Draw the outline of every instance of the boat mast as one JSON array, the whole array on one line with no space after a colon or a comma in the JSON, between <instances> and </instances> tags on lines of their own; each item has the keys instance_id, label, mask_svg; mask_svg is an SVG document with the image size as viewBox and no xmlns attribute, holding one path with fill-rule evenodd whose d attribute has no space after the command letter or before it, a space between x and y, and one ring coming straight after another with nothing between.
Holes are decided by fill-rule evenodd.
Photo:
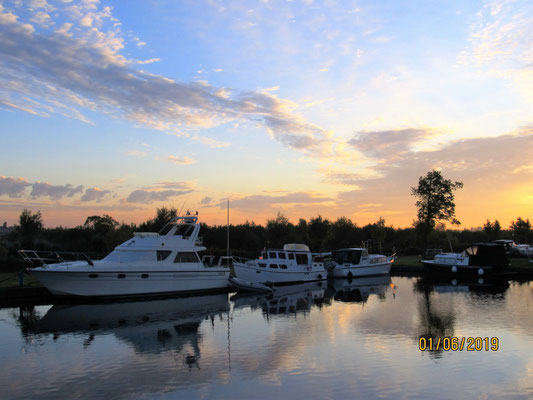
<instances>
[{"instance_id":1,"label":"boat mast","mask_svg":"<svg viewBox=\"0 0 533 400\"><path fill-rule=\"evenodd\" d=\"M229 265L229 245L229 197L227 200L227 256L228 258L227 261Z\"/></svg>"}]
</instances>

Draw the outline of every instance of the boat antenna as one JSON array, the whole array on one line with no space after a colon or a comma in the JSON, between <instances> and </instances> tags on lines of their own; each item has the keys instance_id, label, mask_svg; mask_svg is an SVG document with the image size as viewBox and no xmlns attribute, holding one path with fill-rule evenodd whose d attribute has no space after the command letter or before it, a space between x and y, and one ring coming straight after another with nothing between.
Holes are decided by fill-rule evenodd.
<instances>
[{"instance_id":1,"label":"boat antenna","mask_svg":"<svg viewBox=\"0 0 533 400\"><path fill-rule=\"evenodd\" d=\"M181 211L179 211L177 216L180 216L183 209L185 205L186 201L184 201L180 210Z\"/></svg>"}]
</instances>

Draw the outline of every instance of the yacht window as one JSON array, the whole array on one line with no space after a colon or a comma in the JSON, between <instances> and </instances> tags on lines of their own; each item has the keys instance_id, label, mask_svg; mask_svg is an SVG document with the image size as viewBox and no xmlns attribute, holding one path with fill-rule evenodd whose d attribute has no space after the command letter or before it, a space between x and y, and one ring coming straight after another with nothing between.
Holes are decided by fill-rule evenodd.
<instances>
[{"instance_id":1,"label":"yacht window","mask_svg":"<svg viewBox=\"0 0 533 400\"><path fill-rule=\"evenodd\" d=\"M278 258L281 259L286 259L286 254L283 252L278 252Z\"/></svg>"},{"instance_id":2,"label":"yacht window","mask_svg":"<svg viewBox=\"0 0 533 400\"><path fill-rule=\"evenodd\" d=\"M157 259L155 251L141 250L113 250L109 255L104 258L105 261L114 262L138 262L153 261Z\"/></svg>"},{"instance_id":3,"label":"yacht window","mask_svg":"<svg viewBox=\"0 0 533 400\"><path fill-rule=\"evenodd\" d=\"M143 274L142 273L141 278L145 279L149 278L149 274Z\"/></svg>"},{"instance_id":4,"label":"yacht window","mask_svg":"<svg viewBox=\"0 0 533 400\"><path fill-rule=\"evenodd\" d=\"M126 278L126 275L124 274L118 274L117 277L118 279L122 279Z\"/></svg>"},{"instance_id":5,"label":"yacht window","mask_svg":"<svg viewBox=\"0 0 533 400\"><path fill-rule=\"evenodd\" d=\"M266 264L264 263L258 263L259 267L264 268L266 267Z\"/></svg>"},{"instance_id":6,"label":"yacht window","mask_svg":"<svg viewBox=\"0 0 533 400\"><path fill-rule=\"evenodd\" d=\"M187 225L183 224L178 226L174 234L176 235L180 235L184 238L189 238L192 233L192 232L194 225Z\"/></svg>"},{"instance_id":7,"label":"yacht window","mask_svg":"<svg viewBox=\"0 0 533 400\"><path fill-rule=\"evenodd\" d=\"M173 261L176 263L186 263L196 262L200 261L196 253L192 252L179 252L176 256L175 260Z\"/></svg>"},{"instance_id":8,"label":"yacht window","mask_svg":"<svg viewBox=\"0 0 533 400\"><path fill-rule=\"evenodd\" d=\"M166 259L172 252L173 251L163 250L158 250L157 253L157 261L162 261Z\"/></svg>"},{"instance_id":9,"label":"yacht window","mask_svg":"<svg viewBox=\"0 0 533 400\"><path fill-rule=\"evenodd\" d=\"M368 257L368 252L365 248L362 252L362 257Z\"/></svg>"},{"instance_id":10,"label":"yacht window","mask_svg":"<svg viewBox=\"0 0 533 400\"><path fill-rule=\"evenodd\" d=\"M269 252L268 255L269 253L269 258L273 258L273 259L277 258L276 256L276 252Z\"/></svg>"},{"instance_id":11,"label":"yacht window","mask_svg":"<svg viewBox=\"0 0 533 400\"><path fill-rule=\"evenodd\" d=\"M274 269L278 269L278 265L276 264L270 264L270 266L269 267Z\"/></svg>"},{"instance_id":12,"label":"yacht window","mask_svg":"<svg viewBox=\"0 0 533 400\"><path fill-rule=\"evenodd\" d=\"M297 264L302 265L307 265L308 263L308 258L307 254L298 254L297 252L296 257Z\"/></svg>"},{"instance_id":13,"label":"yacht window","mask_svg":"<svg viewBox=\"0 0 533 400\"><path fill-rule=\"evenodd\" d=\"M89 274L89 278L98 278L98 274Z\"/></svg>"},{"instance_id":14,"label":"yacht window","mask_svg":"<svg viewBox=\"0 0 533 400\"><path fill-rule=\"evenodd\" d=\"M287 265L283 264L281 264L278 266L282 269L287 269Z\"/></svg>"},{"instance_id":15,"label":"yacht window","mask_svg":"<svg viewBox=\"0 0 533 400\"><path fill-rule=\"evenodd\" d=\"M295 258L293 253L288 253L288 259L293 260L295 259L293 258Z\"/></svg>"}]
</instances>

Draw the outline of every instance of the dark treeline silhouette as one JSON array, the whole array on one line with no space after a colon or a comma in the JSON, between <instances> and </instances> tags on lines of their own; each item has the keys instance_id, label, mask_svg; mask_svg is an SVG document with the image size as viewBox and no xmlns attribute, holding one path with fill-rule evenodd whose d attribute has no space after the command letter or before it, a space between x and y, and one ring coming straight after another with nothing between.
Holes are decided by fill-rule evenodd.
<instances>
[{"instance_id":1,"label":"dark treeline silhouette","mask_svg":"<svg viewBox=\"0 0 533 400\"><path fill-rule=\"evenodd\" d=\"M526 243L533 243L533 233L530 221L519 218L511 223L509 230L502 229L498 221L490 222L488 219L482 229L459 230L445 229L443 224L436 226L427 239L425 231L418 230L415 222L411 228L396 228L386 225L386 221L380 216L376 222L360 226L346 217L340 217L333 221L319 215L308 220L302 218L295 224L290 222L285 215L279 213L276 217L268 220L265 226L250 222L229 226L231 254L250 258L257 256L260 250L266 247L280 248L286 243L304 243L310 246L312 251L329 251L345 247L356 247L365 246L372 252L387 254L395 253L407 255L421 254L427 240L428 247L441 249L445 251L460 251L472 243L503 239L513 239L517 242ZM33 213L27 209L22 212L16 230L0 242L0 262L4 269L15 263L19 264L17 250L24 249L67 251L81 251L96 259L103 257L119 244L131 238L136 231L158 232L169 219L177 215L177 209L164 207L157 209L155 217L138 225L132 224L120 223L108 215L87 217L84 224L73 228L43 228L41 212ZM219 255L226 253L227 227L223 225L208 225L203 222L200 233L208 253Z\"/></svg>"}]
</instances>

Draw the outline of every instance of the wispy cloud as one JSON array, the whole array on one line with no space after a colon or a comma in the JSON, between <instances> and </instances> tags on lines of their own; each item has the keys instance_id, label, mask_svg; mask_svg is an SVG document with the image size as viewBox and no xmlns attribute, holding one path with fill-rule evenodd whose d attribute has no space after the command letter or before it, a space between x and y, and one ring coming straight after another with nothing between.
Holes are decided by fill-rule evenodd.
<instances>
[{"instance_id":1,"label":"wispy cloud","mask_svg":"<svg viewBox=\"0 0 533 400\"><path fill-rule=\"evenodd\" d=\"M319 204L334 200L331 198L303 192L295 192L293 193L288 193L282 196L262 195L256 195L246 196L239 199L231 199L231 208L242 209L265 210L274 206L284 205L307 204ZM217 204L220 208L224 209L227 205L226 201L222 201Z\"/></svg>"},{"instance_id":2,"label":"wispy cloud","mask_svg":"<svg viewBox=\"0 0 533 400\"><path fill-rule=\"evenodd\" d=\"M102 28L106 21L115 21L108 6L98 11L96 3L69 5L67 9L77 29L65 24L56 32L47 29L37 31L29 24L20 22L18 17L11 13L0 13L0 67L3 71L0 81L4 89L0 90L0 100L34 112L60 113L70 117L88 121L82 114L83 110L92 110L124 118L147 127L217 146L221 143L212 138L206 138L194 132L194 127L208 127L234 120L244 120L264 126L274 138L291 148L312 152L319 148L326 135L320 127L308 123L291 111L292 103L265 92L246 92L235 90L226 90L222 95L219 89L205 82L184 83L136 69L137 61L128 59L119 53L124 47L124 39L118 29L106 30ZM25 98L34 99L30 104Z\"/></svg>"},{"instance_id":3,"label":"wispy cloud","mask_svg":"<svg viewBox=\"0 0 533 400\"><path fill-rule=\"evenodd\" d=\"M170 155L163 159L165 159L165 160L178 165L188 165L196 163L196 162L197 161L190 157L186 156L179 157L172 155Z\"/></svg>"},{"instance_id":4,"label":"wispy cloud","mask_svg":"<svg viewBox=\"0 0 533 400\"><path fill-rule=\"evenodd\" d=\"M156 190L149 190L139 189L130 193L125 201L128 203L143 203L143 204L156 202L159 201L166 201L172 198L187 194L193 192L193 190Z\"/></svg>"}]
</instances>

